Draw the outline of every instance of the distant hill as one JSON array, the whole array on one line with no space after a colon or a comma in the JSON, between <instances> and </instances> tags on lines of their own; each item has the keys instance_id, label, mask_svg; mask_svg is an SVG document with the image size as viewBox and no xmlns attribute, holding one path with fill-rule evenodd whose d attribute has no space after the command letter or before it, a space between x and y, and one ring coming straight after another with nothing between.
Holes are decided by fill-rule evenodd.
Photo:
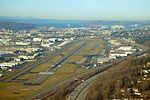
<instances>
[{"instance_id":1,"label":"distant hill","mask_svg":"<svg viewBox=\"0 0 150 100\"><path fill-rule=\"evenodd\" d=\"M7 29L14 30L27 29L32 29L36 27L36 25L32 24L23 23L13 22L6 22L2 21L4 22L0 22L0 29Z\"/></svg>"},{"instance_id":2,"label":"distant hill","mask_svg":"<svg viewBox=\"0 0 150 100\"><path fill-rule=\"evenodd\" d=\"M0 24L6 22L10 22L21 23L34 24L40 26L44 26L42 25L47 26L53 26L59 28L74 27L82 27L86 25L83 25L83 24L91 22L94 22L92 21L75 20L58 20L44 19L40 19L28 17L0 17Z\"/></svg>"},{"instance_id":3,"label":"distant hill","mask_svg":"<svg viewBox=\"0 0 150 100\"><path fill-rule=\"evenodd\" d=\"M0 24L6 22L4 23L9 22L21 23L32 24L40 26L46 25L47 26L53 26L59 28L65 28L70 27L72 28L77 27L75 28L82 27L95 27L97 25L108 25L123 24L127 25L130 24L134 24L141 23L145 24L150 23L150 21L107 21L101 20L103 21L97 20L59 20L45 19L41 19L30 17L9 17L5 16L7 17L0 17Z\"/></svg>"},{"instance_id":4,"label":"distant hill","mask_svg":"<svg viewBox=\"0 0 150 100\"><path fill-rule=\"evenodd\" d=\"M68 24L71 23L81 23L90 22L86 20L57 20L45 19L41 19L29 17L0 17L0 23L1 21L14 22L28 23L37 24L48 24L61 23L65 23L63 24L68 23Z\"/></svg>"}]
</instances>

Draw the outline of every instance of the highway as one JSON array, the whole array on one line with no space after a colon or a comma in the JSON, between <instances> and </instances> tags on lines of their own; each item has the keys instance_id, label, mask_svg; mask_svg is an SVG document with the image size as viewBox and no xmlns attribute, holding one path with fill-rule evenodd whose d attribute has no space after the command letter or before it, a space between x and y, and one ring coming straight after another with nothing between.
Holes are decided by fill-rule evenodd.
<instances>
[{"instance_id":1,"label":"highway","mask_svg":"<svg viewBox=\"0 0 150 100\"><path fill-rule=\"evenodd\" d=\"M95 74L91 74L93 75L84 79L85 81L82 86L84 86L82 90L85 91L85 89L84 88L88 86L89 87L90 87L89 84L92 84L91 81L93 82L96 78L98 74L101 75L98 73L102 73L106 70L112 66L112 63L107 63L109 64L105 64L99 67L92 69L89 71L85 73L79 74L81 75L73 75L69 78L65 80L63 80L59 83L58 83L55 85L51 87L48 86L44 88L39 92L38 92L33 95L32 95L28 98L26 99L28 100L43 99L48 98L51 94L56 93L56 90L57 92L59 88L65 84L71 83L74 82L74 79L81 76L85 76L85 77L92 73L92 72L96 72ZM78 93L76 93L76 94L77 97L67 97L69 98L67 99L72 98L78 98L78 97L80 94L81 93L82 93L81 97L83 97L87 94L83 94L85 93L77 89L77 91L75 92L80 92ZM150 51L142 51L144 52L136 53L136 54L130 56L133 56L137 57L137 55L138 53L138 57L141 53L141 55ZM129 56L128 56L124 58L121 58L115 61L121 62L125 60L129 57L131 57ZM74 95L74 93L70 93L72 94ZM87 82L89 83L87 84L86 82ZM90 78L93 77L95 78ZM72 96L72 95L68 95L71 96ZM87 81L85 80L89 80Z\"/></svg>"},{"instance_id":2,"label":"highway","mask_svg":"<svg viewBox=\"0 0 150 100\"><path fill-rule=\"evenodd\" d=\"M97 78L99 76L104 74L105 72L106 71L102 72L90 78L82 83L73 90L73 92L71 92L71 93L67 99L68 100L84 100L85 97L88 92L88 90L92 84Z\"/></svg>"},{"instance_id":3,"label":"highway","mask_svg":"<svg viewBox=\"0 0 150 100\"><path fill-rule=\"evenodd\" d=\"M104 74L106 72L104 71L90 78L79 85L74 89L68 97L67 100L84 100L87 94L89 89L92 84L97 78L99 76ZM137 58L140 56L144 54L149 53L149 50L146 51L140 52L139 52L135 54L131 55L134 56ZM121 62L127 59L129 57L125 57L125 58L120 59L117 61ZM107 67L109 66L105 66L105 68Z\"/></svg>"},{"instance_id":4,"label":"highway","mask_svg":"<svg viewBox=\"0 0 150 100\"><path fill-rule=\"evenodd\" d=\"M38 92L33 95L30 95L32 96L27 99L28 100L34 100L35 98L42 99L46 98L53 93L55 93L59 88L61 86L64 84L71 83L75 81L74 79L78 77L85 76L87 76L93 72L98 72L98 73L103 71L110 67L111 65L112 64L109 64L102 66L99 68L100 67L93 69L92 69L89 71L85 73L79 74L81 75L75 75L77 76L73 75L69 78L65 80L62 80L62 82L58 83L54 86L52 87L48 87L48 86L44 88L43 89L42 91ZM70 54L69 52L69 55L70 56L75 53L77 53L80 49L86 45L86 43L83 44L78 48L76 50L71 52ZM57 64L54 66L58 67L56 66L60 65L60 61L62 64L62 60L64 59L61 59L61 60L54 64ZM64 57L65 60L67 56L68 57L67 55L66 57ZM48 69L50 70L54 69L52 68L53 69Z\"/></svg>"},{"instance_id":5,"label":"highway","mask_svg":"<svg viewBox=\"0 0 150 100\"><path fill-rule=\"evenodd\" d=\"M28 100L42 99L46 98L52 93L56 92L59 88L65 84L71 83L75 81L74 79L78 77L83 76L83 75L86 76L93 72L98 72L98 73L102 72L112 66L110 65L112 64L106 64L108 65L104 65L100 67L93 69L92 69L89 71L85 73L79 74L81 75L75 75L77 76L74 75L71 77L65 80L63 80L59 83L58 83L55 85L51 87L49 87L43 88L43 90L35 94L27 99Z\"/></svg>"}]
</instances>

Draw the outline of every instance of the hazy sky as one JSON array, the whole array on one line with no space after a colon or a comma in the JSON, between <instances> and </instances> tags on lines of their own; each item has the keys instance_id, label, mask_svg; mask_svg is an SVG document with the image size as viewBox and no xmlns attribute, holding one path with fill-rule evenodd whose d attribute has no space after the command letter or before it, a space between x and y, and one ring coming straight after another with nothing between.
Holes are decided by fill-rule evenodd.
<instances>
[{"instance_id":1,"label":"hazy sky","mask_svg":"<svg viewBox=\"0 0 150 100\"><path fill-rule=\"evenodd\" d=\"M51 19L63 19L90 20L150 20L150 0L0 0L0 16L27 17L31 17Z\"/></svg>"}]
</instances>

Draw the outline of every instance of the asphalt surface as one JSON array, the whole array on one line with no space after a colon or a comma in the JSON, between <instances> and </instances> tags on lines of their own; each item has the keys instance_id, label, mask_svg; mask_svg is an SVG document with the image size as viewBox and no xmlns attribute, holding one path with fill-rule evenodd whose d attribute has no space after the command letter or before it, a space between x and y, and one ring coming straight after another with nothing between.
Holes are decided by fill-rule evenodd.
<instances>
[{"instance_id":1,"label":"asphalt surface","mask_svg":"<svg viewBox=\"0 0 150 100\"><path fill-rule=\"evenodd\" d=\"M68 97L67 100L84 100L88 92L88 90L92 84L97 78L99 76L104 74L106 72L104 71L92 77L85 81L81 84L76 87L71 93ZM150 51L144 51L131 55L136 57L137 57L137 58L142 55ZM127 59L127 57L117 60L120 62L123 61Z\"/></svg>"},{"instance_id":2,"label":"asphalt surface","mask_svg":"<svg viewBox=\"0 0 150 100\"><path fill-rule=\"evenodd\" d=\"M28 98L26 99L28 100L32 100L39 99L39 100L43 99L53 92L54 94L56 90L57 91L60 87L61 86L64 84L70 83L74 81L75 78L81 76L79 75L77 76L73 76L65 80L63 80L59 83L58 83L55 85L51 87L48 87L48 86L44 88L39 92L35 93L35 94ZM105 64L97 68L93 69L92 69L88 72L86 73L93 73L91 72L96 71L100 72L98 74L103 72L112 66L112 65L110 62L109 64ZM71 93L71 95L69 95L68 99L73 100L70 98L75 98L75 100L76 100L76 97L77 99L79 95L82 95L81 96L83 99L86 94L83 93L85 92L80 92L82 91L77 89L75 90L77 90L76 93ZM89 81L94 81L94 80L97 76L94 75L94 78L90 78L88 81L84 81L87 83L83 83L83 85L79 88L83 87L82 88L83 91L85 91L84 88L88 86L89 84L93 84ZM126 57L124 58L119 59L116 61L121 62L127 59L129 57ZM138 56L141 54L143 54L143 52L145 53L145 51L135 54L132 56L137 56L137 54L139 55ZM83 94L79 94L81 93Z\"/></svg>"},{"instance_id":3,"label":"asphalt surface","mask_svg":"<svg viewBox=\"0 0 150 100\"><path fill-rule=\"evenodd\" d=\"M103 72L98 74L90 78L82 83L77 87L75 88L73 92L71 92L71 93L67 99L68 100L84 100L85 97L88 92L88 90L92 84L97 78L98 76L103 74L105 71Z\"/></svg>"},{"instance_id":4,"label":"asphalt surface","mask_svg":"<svg viewBox=\"0 0 150 100\"><path fill-rule=\"evenodd\" d=\"M47 72L52 72L59 68L59 64L60 65L64 62L70 57L77 52L81 50L79 49L81 49L88 43L84 43L82 44L77 48L69 53L57 62L53 65L54 66L49 68L48 67ZM49 75L38 75L40 74L37 75L34 77L26 81L24 84L29 85L39 85L47 79Z\"/></svg>"},{"instance_id":5,"label":"asphalt surface","mask_svg":"<svg viewBox=\"0 0 150 100\"><path fill-rule=\"evenodd\" d=\"M74 50L70 52L65 56L57 62L54 64L53 65L50 69L47 70L50 71L57 69L59 66L60 65L70 57L74 54L82 49L87 43L82 43L84 44L80 45L80 47L79 47Z\"/></svg>"},{"instance_id":6,"label":"asphalt surface","mask_svg":"<svg viewBox=\"0 0 150 100\"><path fill-rule=\"evenodd\" d=\"M38 65L39 65L51 59L57 55L61 54L61 53L75 43L77 42L73 42L71 43L66 45L66 46L59 50L53 52L48 56L39 60L35 62L30 65L24 66L19 73L18 73L7 79L4 80L6 81L10 81L17 80L15 79L22 75L25 74L30 71L35 67Z\"/></svg>"},{"instance_id":7,"label":"asphalt surface","mask_svg":"<svg viewBox=\"0 0 150 100\"><path fill-rule=\"evenodd\" d=\"M26 100L30 100L39 99L44 99L46 97L50 94L56 91L58 90L56 89L60 89L58 88L64 84L73 82L75 78L80 77L80 75L79 75L74 76L73 74L73 76L65 80L62 80L62 82L56 84L55 86L49 87L44 88L43 90L33 95ZM100 72L105 69L105 67L108 67L109 66L110 68L111 64L106 64L108 65L104 65L103 67L99 68L95 69L91 69L91 71L86 73L91 73L93 71L97 70L98 69ZM76 53L77 53L80 49L81 48L85 45L87 44L84 43L81 47L69 54ZM57 64L60 62L56 63L57 66L61 64ZM89 74L85 74L87 75Z\"/></svg>"},{"instance_id":8,"label":"asphalt surface","mask_svg":"<svg viewBox=\"0 0 150 100\"><path fill-rule=\"evenodd\" d=\"M76 75L74 75L71 77L65 80L63 80L59 83L58 83L55 85L51 87L46 87L41 91L35 94L28 98L26 99L29 100L42 99L46 98L50 93L51 95L51 92L53 92L57 91L60 87L61 86L68 83L72 83L73 82L75 78L82 76L82 74L78 75L74 76ZM106 64L108 65L104 65L100 67L93 69L92 69L89 71L85 73L82 73L86 75L87 75L93 72L94 70L94 72L97 71L101 72L105 70L111 66L111 64Z\"/></svg>"},{"instance_id":9,"label":"asphalt surface","mask_svg":"<svg viewBox=\"0 0 150 100\"><path fill-rule=\"evenodd\" d=\"M43 75L39 74L37 76L32 78L33 79L28 80L23 84L26 85L39 85L49 77L49 75L47 74L41 74Z\"/></svg>"}]
</instances>

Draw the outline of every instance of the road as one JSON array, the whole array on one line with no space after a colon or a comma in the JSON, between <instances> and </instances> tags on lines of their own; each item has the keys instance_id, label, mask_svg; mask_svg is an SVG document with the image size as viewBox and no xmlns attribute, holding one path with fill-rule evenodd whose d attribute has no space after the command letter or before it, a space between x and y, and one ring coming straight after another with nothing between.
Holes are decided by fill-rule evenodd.
<instances>
[{"instance_id":1,"label":"road","mask_svg":"<svg viewBox=\"0 0 150 100\"><path fill-rule=\"evenodd\" d=\"M69 78L65 80L63 80L59 83L58 83L55 85L51 87L47 87L43 88L44 89L39 92L28 98L27 100L35 100L35 98L38 99L42 99L46 98L50 93L51 95L51 92L53 92L57 91L60 87L64 85L64 84L71 83L73 82L75 78L82 76L84 74L86 76L93 72L98 71L98 72L102 72L111 66L111 64L107 64L107 65L102 66L98 68L92 69L89 71L85 73L79 74L81 75L75 75L77 76L74 75Z\"/></svg>"},{"instance_id":2,"label":"road","mask_svg":"<svg viewBox=\"0 0 150 100\"><path fill-rule=\"evenodd\" d=\"M90 78L82 83L73 90L73 92L71 92L71 93L67 99L68 100L84 100L85 97L88 92L88 90L92 84L97 78L99 76L104 74L105 72L106 71L102 72Z\"/></svg>"},{"instance_id":3,"label":"road","mask_svg":"<svg viewBox=\"0 0 150 100\"><path fill-rule=\"evenodd\" d=\"M72 83L76 77L79 77L83 75L84 74L86 76L91 73L94 72L98 73L97 74L101 73L102 73L106 70L112 66L112 63L108 63L110 64L105 64L101 66L94 69L92 69L89 71L85 73L81 73L83 74L81 75L82 74L75 76L74 75L69 78L65 80L63 80L59 83L58 83L55 85L51 87L47 86L48 87L43 88L43 90L40 90L42 91L35 93L34 95L30 95L32 96L26 99L28 100L43 99L48 97L51 93L56 93L56 90L57 92L59 88L63 85L68 83ZM85 83L85 87L86 87L91 83L89 81L90 81L96 78L97 76L95 76L96 75L96 74L94 75L92 75L96 77L93 78L88 81L89 83L87 83L89 84ZM127 57L116 60L119 62L121 62L127 59L129 56ZM148 51L144 51L139 53L132 55L135 56L138 54L138 56L141 54L143 54L143 52L145 53ZM84 95L87 95L83 93L85 92L78 91L80 92L78 93L77 97L80 93L81 92L83 96L82 97L84 97ZM85 91L85 89L81 89L84 91ZM75 98L74 96L73 98Z\"/></svg>"},{"instance_id":4,"label":"road","mask_svg":"<svg viewBox=\"0 0 150 100\"><path fill-rule=\"evenodd\" d=\"M79 85L74 89L68 97L67 100L84 100L87 94L89 89L92 84L97 78L99 76L104 74L106 72L104 71L90 78ZM134 56L137 58L142 55L146 53L149 53L149 50L141 52L131 55ZM117 61L121 62L127 59L129 57L125 57L125 58L120 59ZM107 67L106 65L105 67Z\"/></svg>"}]
</instances>

